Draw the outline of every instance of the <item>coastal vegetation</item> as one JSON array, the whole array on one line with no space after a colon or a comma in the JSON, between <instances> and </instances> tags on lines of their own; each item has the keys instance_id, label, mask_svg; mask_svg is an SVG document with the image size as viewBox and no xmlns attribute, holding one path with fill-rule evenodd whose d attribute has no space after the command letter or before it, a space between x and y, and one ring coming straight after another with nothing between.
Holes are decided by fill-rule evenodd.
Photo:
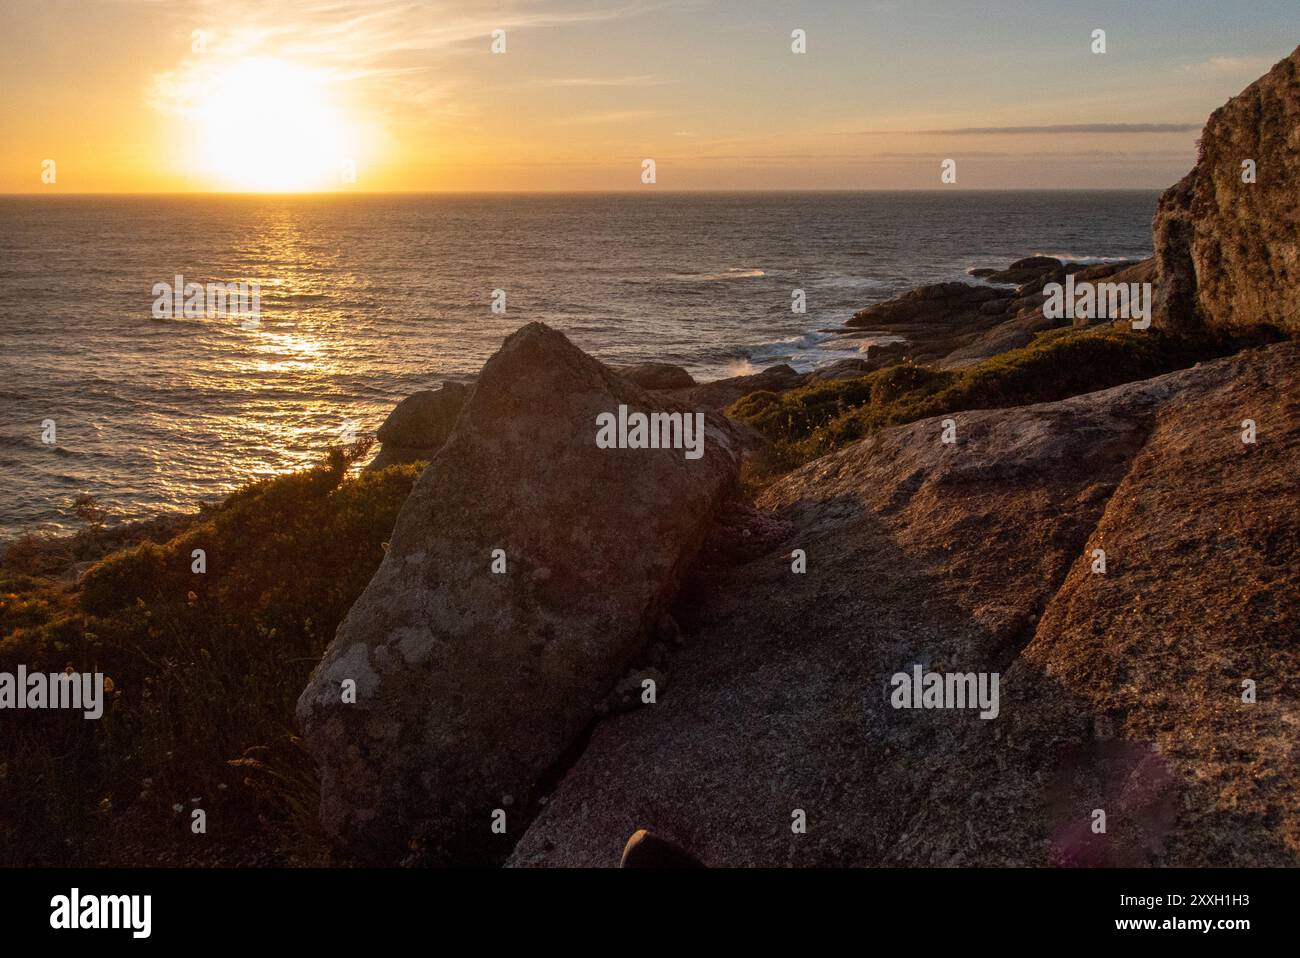
<instances>
[{"instance_id":1,"label":"coastal vegetation","mask_svg":"<svg viewBox=\"0 0 1300 958\"><path fill-rule=\"evenodd\" d=\"M316 781L293 730L293 704L339 622L376 570L398 513L423 465L413 463L354 475L351 465L369 448L332 449L318 467L249 484L197 515L153 524L138 533L105 530L95 519L92 502L82 504L89 521L78 535L56 539L26 537L10 544L0 565L0 669L103 671L108 701L102 720L88 721L59 712L28 713L7 735L0 758L0 864L166 864L206 858L215 863L300 860L314 854ZM194 809L207 813L204 842L190 842ZM196 574L195 550L202 550L205 572Z\"/></svg>"},{"instance_id":2,"label":"coastal vegetation","mask_svg":"<svg viewBox=\"0 0 1300 958\"><path fill-rule=\"evenodd\" d=\"M938 415L976 409L1009 407L1057 400L1169 372L1280 338L1269 331L1254 331L1248 336L1214 332L1177 336L1154 329L1135 331L1125 322L1084 328L1067 328L1045 332L1027 346L1002 353L962 369L940 369L909 363L890 366L857 379L816 383L786 392L759 391L739 399L727 409L727 414L758 429L772 445L772 452L749 478L752 482L797 466L870 435L880 429Z\"/></svg>"}]
</instances>

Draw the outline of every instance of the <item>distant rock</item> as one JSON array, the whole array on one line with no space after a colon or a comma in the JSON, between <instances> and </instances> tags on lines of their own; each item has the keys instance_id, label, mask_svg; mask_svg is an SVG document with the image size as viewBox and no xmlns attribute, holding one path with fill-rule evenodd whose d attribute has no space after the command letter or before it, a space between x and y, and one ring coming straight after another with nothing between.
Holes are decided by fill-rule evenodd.
<instances>
[{"instance_id":1,"label":"distant rock","mask_svg":"<svg viewBox=\"0 0 1300 958\"><path fill-rule=\"evenodd\" d=\"M907 356L909 349L907 341L896 341L884 343L872 343L867 354L868 362L880 367L897 362L903 361Z\"/></svg>"},{"instance_id":2,"label":"distant rock","mask_svg":"<svg viewBox=\"0 0 1300 958\"><path fill-rule=\"evenodd\" d=\"M905 338L905 354L909 360L951 368L971 365L996 354L1027 345L1037 333L1064 324L1066 320L1046 320L1042 308L1046 298L1045 287L1050 283L1064 283L1068 274L1074 274L1076 281L1144 282L1153 279L1153 259L1093 264L1065 263L1054 257L1034 256L1015 261L1005 270L988 273L987 280L1016 287L950 282L918 287L896 298L858 311L846 324L846 330L877 330Z\"/></svg>"},{"instance_id":3,"label":"distant rock","mask_svg":"<svg viewBox=\"0 0 1300 958\"><path fill-rule=\"evenodd\" d=\"M796 388L804 382L805 377L787 364L770 366L758 373L719 380L699 385L687 390L676 390L669 393L674 397L698 407L722 409L741 397L757 391L767 390L779 392Z\"/></svg>"},{"instance_id":4,"label":"distant rock","mask_svg":"<svg viewBox=\"0 0 1300 958\"><path fill-rule=\"evenodd\" d=\"M904 341L883 343L872 343L868 346L865 357L855 357L838 360L817 368L804 376L802 386L822 382L841 381L855 379L903 361L908 357L909 345Z\"/></svg>"},{"instance_id":5,"label":"distant rock","mask_svg":"<svg viewBox=\"0 0 1300 958\"><path fill-rule=\"evenodd\" d=\"M838 381L859 378L879 368L881 364L865 358L848 358L838 360L814 370L805 377L804 385L820 382Z\"/></svg>"},{"instance_id":6,"label":"distant rock","mask_svg":"<svg viewBox=\"0 0 1300 958\"><path fill-rule=\"evenodd\" d=\"M696 383L688 371L682 367L665 363L650 362L626 367L616 367L615 371L624 378L646 389L655 390L669 390L693 387Z\"/></svg>"},{"instance_id":7,"label":"distant rock","mask_svg":"<svg viewBox=\"0 0 1300 958\"><path fill-rule=\"evenodd\" d=\"M906 339L906 356L916 362L933 362L976 339L984 332L1005 319L1005 311L1014 299L1010 289L959 282L949 282L919 287L894 299L859 310L846 324L846 329L878 331Z\"/></svg>"},{"instance_id":8,"label":"distant rock","mask_svg":"<svg viewBox=\"0 0 1300 958\"><path fill-rule=\"evenodd\" d=\"M1149 258L1145 260L1129 260L1100 263L1085 265L1074 264L1066 271L1074 275L1075 283L1087 281L1091 282L1106 279L1128 271L1143 264L1154 264L1154 259Z\"/></svg>"},{"instance_id":9,"label":"distant rock","mask_svg":"<svg viewBox=\"0 0 1300 958\"><path fill-rule=\"evenodd\" d=\"M1059 258L1040 255L1035 255L1015 261L1008 267L1008 271L1025 270L1033 270L1041 272L1060 270L1064 264Z\"/></svg>"},{"instance_id":10,"label":"distant rock","mask_svg":"<svg viewBox=\"0 0 1300 958\"><path fill-rule=\"evenodd\" d=\"M633 412L695 413L690 407L642 390L579 350L560 333L535 322L512 334L486 365L443 448L423 474L400 512L383 563L342 624L297 704L305 742L320 770L322 823L354 856L396 863L415 839L424 860L462 863L499 857L528 818L538 783L594 718L597 706L627 673L735 480L739 458L737 433L719 414L706 414L703 458L687 460L684 449L598 449L596 416L626 407ZM506 837L491 832L491 816L511 796ZM347 682L355 682L355 704L343 701Z\"/></svg>"},{"instance_id":11,"label":"distant rock","mask_svg":"<svg viewBox=\"0 0 1300 958\"><path fill-rule=\"evenodd\" d=\"M998 272L995 268L981 267L979 268L971 268L967 270L967 274L976 278L984 278L992 275Z\"/></svg>"},{"instance_id":12,"label":"distant rock","mask_svg":"<svg viewBox=\"0 0 1300 958\"><path fill-rule=\"evenodd\" d=\"M940 322L955 326L963 313L978 312L980 306L988 301L1007 298L1009 293L985 286L958 282L947 282L917 287L896 298L859 310L845 325L850 328L866 328L887 327L903 323L929 323Z\"/></svg>"},{"instance_id":13,"label":"distant rock","mask_svg":"<svg viewBox=\"0 0 1300 958\"><path fill-rule=\"evenodd\" d=\"M1048 274L1039 280L1018 289L1014 298L1005 303L1005 318L995 325L979 333L938 360L937 365L943 368L958 368L973 365L997 354L1026 346L1041 332L1070 323L1078 327L1111 321L1110 317L1086 317L1046 319L1043 309L1045 300L1044 287L1046 282L1065 282L1064 274ZM1108 283L1141 283L1154 281L1154 258L1138 261L1121 261L1072 267L1066 271L1074 274L1075 282ZM984 306L997 306L1003 301L993 301Z\"/></svg>"},{"instance_id":14,"label":"distant rock","mask_svg":"<svg viewBox=\"0 0 1300 958\"><path fill-rule=\"evenodd\" d=\"M1134 261L1098 266L1080 272L1075 275L1076 283L1085 281L1100 284L1131 284L1158 283L1155 258L1149 258L1141 261ZM1073 318L1073 326L1086 326L1112 321L1107 317L1080 317Z\"/></svg>"},{"instance_id":15,"label":"distant rock","mask_svg":"<svg viewBox=\"0 0 1300 958\"><path fill-rule=\"evenodd\" d=\"M1300 56L1299 47L1269 72L1211 115L1200 138L1200 156L1194 169L1161 197L1152 227L1160 286L1153 317L1155 325L1171 329L1276 327L1294 334L1300 331L1300 198ZM1256 183L1243 182L1245 161L1254 162Z\"/></svg>"},{"instance_id":16,"label":"distant rock","mask_svg":"<svg viewBox=\"0 0 1300 958\"><path fill-rule=\"evenodd\" d=\"M1041 279L1045 275L1064 271L1064 263L1057 258L1044 256L1032 256L1015 261L1005 270L991 273L985 277L989 282L1019 285Z\"/></svg>"},{"instance_id":17,"label":"distant rock","mask_svg":"<svg viewBox=\"0 0 1300 958\"><path fill-rule=\"evenodd\" d=\"M1290 507L1300 456L1300 424L1292 398L1300 391L1300 346L1284 344L1052 404L954 413L957 444L943 445L939 418L898 427L813 462L777 482L758 499L774 534L727 531L727 543L757 542L752 552L705 548L717 560L687 583L695 604L676 610L689 641L673 663L674 686L658 704L604 720L509 859L514 866L609 866L633 829L649 829L712 866L1043 865L1300 866L1300 750L1294 730L1300 692L1281 678L1300 670L1300 514ZM916 668L1001 675L998 717L982 720L975 710L915 710L891 708L892 675ZM1241 419L1249 412L1259 425L1255 445L1241 442ZM1107 810L1107 835L1091 833L1093 808ZM1259 683L1258 704L1242 704L1243 679ZM793 549L806 552L807 572L791 573ZM807 816L806 834L790 833L795 809ZM1106 551L1106 573L1094 572L1097 548Z\"/></svg>"},{"instance_id":18,"label":"distant rock","mask_svg":"<svg viewBox=\"0 0 1300 958\"><path fill-rule=\"evenodd\" d=\"M1044 317L1040 304L1036 307L1019 313L982 333L977 337L947 353L936 365L940 368L950 369L974 365L993 356L1029 345L1038 333L1051 329L1055 324Z\"/></svg>"},{"instance_id":19,"label":"distant rock","mask_svg":"<svg viewBox=\"0 0 1300 958\"><path fill-rule=\"evenodd\" d=\"M1019 301L1032 297L1041 295L1045 287L1050 283L1064 283L1068 272L1064 268L1041 273L1026 280L1017 287L1014 294L1017 301L1015 309L1020 309Z\"/></svg>"},{"instance_id":20,"label":"distant rock","mask_svg":"<svg viewBox=\"0 0 1300 958\"><path fill-rule=\"evenodd\" d=\"M425 390L414 393L399 402L378 430L377 437L383 446L368 468L381 469L390 465L430 460L451 433L461 409L472 388L457 382L443 382L439 390Z\"/></svg>"}]
</instances>

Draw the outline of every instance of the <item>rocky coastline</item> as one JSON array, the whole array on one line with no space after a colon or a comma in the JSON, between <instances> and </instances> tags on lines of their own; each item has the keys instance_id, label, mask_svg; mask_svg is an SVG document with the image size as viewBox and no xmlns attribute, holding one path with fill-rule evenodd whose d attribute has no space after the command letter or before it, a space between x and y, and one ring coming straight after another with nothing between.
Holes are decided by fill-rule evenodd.
<instances>
[{"instance_id":1,"label":"rocky coastline","mask_svg":"<svg viewBox=\"0 0 1300 958\"><path fill-rule=\"evenodd\" d=\"M963 282L929 285L857 312L838 335L881 339L863 355L805 375L785 366L705 385L662 363L619 371L600 366L544 325L525 326L490 361L397 521L392 547L298 703L305 736L323 769L326 828L350 851L412 847L417 861L500 860L522 866L615 864L626 838L642 828L711 865L978 864L1297 864L1300 818L1293 797L1300 646L1300 533L1293 482L1300 459L1300 351L1286 341L1059 401L962 411L884 430L777 478L749 504L728 497L745 457L766 440L746 434L743 399L827 388L896 367L959 371L1025 348L1060 327L1153 326L1105 315L1066 319L1045 308L1053 284L1144 284L1160 305L1151 336L1295 330L1285 307L1299 289L1293 154L1299 51L1210 120L1197 169L1162 198L1154 226L1158 254L1148 260L1085 265L1034 255ZM593 454L586 424L597 409L621 401L709 409L715 456L692 476L667 457ZM895 711L883 691L889 675L914 663L1005 678L1001 723ZM629 711L610 711L608 693L645 686L654 691ZM1238 153L1272 170L1268 187L1238 179ZM494 582L486 558L502 544L514 571ZM339 704L339 683L364 674L365 698ZM463 490L488 487L489 512L458 502ZM445 411L431 417L421 445L446 429ZM1267 703L1242 695L1244 683L1269 687ZM1089 828L1094 809L1109 810L1110 830ZM1254 249L1250 265L1213 251ZM1255 123L1260 107L1292 124ZM686 637L684 649L655 641L663 633ZM655 532L626 552L639 528Z\"/></svg>"},{"instance_id":2,"label":"rocky coastline","mask_svg":"<svg viewBox=\"0 0 1300 958\"><path fill-rule=\"evenodd\" d=\"M90 533L57 548L24 542L5 553L4 655L53 668L84 659L111 671L119 686L107 720L123 745L86 728L13 743L0 756L0 808L23 806L14 781L40 775L77 803L104 795L94 863L615 866L640 860L712 866L1300 866L1300 551L1300 200L1300 48L1209 119L1196 168L1162 196L1153 224L1152 258L1086 265L1036 255L863 308L835 335L868 343L858 355L803 374L786 365L704 384L669 363L611 368L539 322L513 332L472 383L446 383L403 400L376 432L380 450L336 450L322 467L244 489L191 520ZM996 709L899 708L890 677L914 672L999 677ZM1133 284L1151 291L1151 320L1053 314L1053 284ZM197 855L182 848L183 816L163 789L185 789L228 830ZM597 417L617 411L650 420L652 435L608 449L596 441ZM703 416L706 440L698 459L673 446L672 416ZM256 732L211 718L236 689ZM199 756L176 753L209 729ZM246 850L271 833L274 851Z\"/></svg>"}]
</instances>

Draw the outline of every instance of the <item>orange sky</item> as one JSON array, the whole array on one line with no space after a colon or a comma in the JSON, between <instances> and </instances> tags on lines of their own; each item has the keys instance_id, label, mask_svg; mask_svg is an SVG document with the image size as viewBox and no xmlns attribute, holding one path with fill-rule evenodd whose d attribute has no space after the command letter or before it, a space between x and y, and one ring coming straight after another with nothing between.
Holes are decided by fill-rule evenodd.
<instances>
[{"instance_id":1,"label":"orange sky","mask_svg":"<svg viewBox=\"0 0 1300 958\"><path fill-rule=\"evenodd\" d=\"M546 190L641 189L642 160L655 159L658 189L936 189L943 158L957 159L958 188L1164 187L1193 163L1196 134L1208 113L1289 52L1300 37L1300 5L1259 0L1245 19L1202 0L1148 0L1144 4L1041 2L709 2L705 0L560 0L482 4L393 0L281 0L277 2L6 0L0 18L0 74L6 97L0 128L0 192L279 190ZM1107 52L1091 51L1093 28L1106 28ZM806 31L807 53L791 51L793 29ZM493 30L505 31L505 53L493 53ZM41 178L53 160L53 183Z\"/></svg>"}]
</instances>

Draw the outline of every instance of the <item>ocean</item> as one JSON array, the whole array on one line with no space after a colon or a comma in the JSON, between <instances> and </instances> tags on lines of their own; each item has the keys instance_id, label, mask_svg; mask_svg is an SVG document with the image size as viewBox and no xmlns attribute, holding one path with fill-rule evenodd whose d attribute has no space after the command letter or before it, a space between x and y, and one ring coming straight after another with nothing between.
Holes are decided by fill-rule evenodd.
<instances>
[{"instance_id":1,"label":"ocean","mask_svg":"<svg viewBox=\"0 0 1300 958\"><path fill-rule=\"evenodd\" d=\"M363 434L376 428L400 398L441 381L473 376L508 333L533 319L562 329L581 348L610 363L672 361L704 381L784 362L803 370L849 355L830 346L830 333L856 310L925 283L967 278L967 270L1041 253L1075 260L1149 256L1156 192L937 192L827 193L0 197L0 400L0 541L22 532L75 529L71 506L78 493L93 493L115 521L193 508L250 480L302 467L317 459L350 422ZM228 317L155 319L153 285L172 282L178 273L191 283L260 283L262 317L254 329ZM806 291L806 313L790 310L794 289ZM505 314L491 310L497 289L505 291ZM56 442L42 442L45 421L54 420Z\"/></svg>"}]
</instances>

